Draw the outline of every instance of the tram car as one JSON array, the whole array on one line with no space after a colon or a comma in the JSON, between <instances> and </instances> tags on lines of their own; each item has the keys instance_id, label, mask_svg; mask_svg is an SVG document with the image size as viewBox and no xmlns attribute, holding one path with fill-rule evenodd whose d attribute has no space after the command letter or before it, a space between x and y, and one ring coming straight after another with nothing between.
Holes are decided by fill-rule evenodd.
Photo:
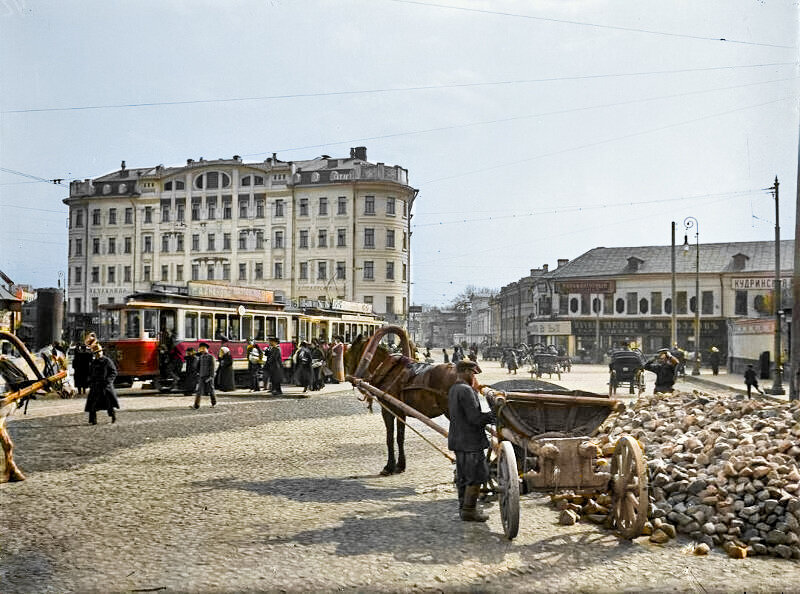
<instances>
[{"instance_id":1,"label":"tram car","mask_svg":"<svg viewBox=\"0 0 800 594\"><path fill-rule=\"evenodd\" d=\"M135 380L151 381L156 389L168 391L172 386L189 347L197 349L201 341L208 344L210 353L216 357L224 344L230 351L237 385L247 385L247 345L251 338L265 353L270 336L278 337L282 356L287 365L297 343L314 339L330 342L334 336L340 336L348 343L360 334L371 336L385 321L372 313L371 305L344 301L306 301L293 305L276 300L272 291L247 287L236 287L225 284L190 282L187 287L160 287L153 285L149 292L134 293L119 303L101 305L100 340L109 356L117 363L118 383L129 383Z\"/></svg>"}]
</instances>

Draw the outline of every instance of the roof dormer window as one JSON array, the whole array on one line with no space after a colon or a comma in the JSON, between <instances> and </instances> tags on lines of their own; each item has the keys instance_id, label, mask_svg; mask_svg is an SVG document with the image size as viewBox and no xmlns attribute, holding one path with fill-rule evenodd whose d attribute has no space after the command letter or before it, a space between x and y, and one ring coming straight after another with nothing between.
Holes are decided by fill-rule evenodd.
<instances>
[{"instance_id":1,"label":"roof dormer window","mask_svg":"<svg viewBox=\"0 0 800 594\"><path fill-rule=\"evenodd\" d=\"M633 256L627 259L628 263L626 269L627 272L635 272L639 271L640 267L645 261L641 259Z\"/></svg>"},{"instance_id":2,"label":"roof dormer window","mask_svg":"<svg viewBox=\"0 0 800 594\"><path fill-rule=\"evenodd\" d=\"M740 253L736 253L732 258L732 265L734 271L740 271L744 270L749 259L747 255Z\"/></svg>"}]
</instances>

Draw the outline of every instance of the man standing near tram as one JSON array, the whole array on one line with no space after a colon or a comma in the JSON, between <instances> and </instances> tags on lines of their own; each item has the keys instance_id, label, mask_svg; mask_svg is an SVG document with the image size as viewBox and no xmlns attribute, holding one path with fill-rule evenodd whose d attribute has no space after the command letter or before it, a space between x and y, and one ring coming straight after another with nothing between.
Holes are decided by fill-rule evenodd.
<instances>
[{"instance_id":1,"label":"man standing near tram","mask_svg":"<svg viewBox=\"0 0 800 594\"><path fill-rule=\"evenodd\" d=\"M209 345L202 341L199 346L198 364L197 362L199 379L194 403L192 407L195 409L199 409L202 395L209 395L212 407L216 407L216 401L214 387L215 358L208 352Z\"/></svg>"}]
</instances>

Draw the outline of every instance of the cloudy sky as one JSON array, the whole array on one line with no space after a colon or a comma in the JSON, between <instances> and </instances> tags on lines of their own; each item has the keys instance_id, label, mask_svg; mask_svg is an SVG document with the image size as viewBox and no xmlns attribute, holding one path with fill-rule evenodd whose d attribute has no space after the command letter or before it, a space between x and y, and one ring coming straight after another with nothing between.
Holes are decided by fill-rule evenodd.
<instances>
[{"instance_id":1,"label":"cloudy sky","mask_svg":"<svg viewBox=\"0 0 800 594\"><path fill-rule=\"evenodd\" d=\"M773 239L774 201L764 189L779 177L783 238L794 235L798 146L798 1L756 0L576 0L172 0L121 2L102 0L3 0L0 4L0 164L0 268L18 282L53 287L66 271L66 182L115 171L123 158L129 167L183 164L187 158L243 156L256 162L276 152L284 160L348 155L350 146L367 145L369 161L403 165L419 193L412 222L412 302L444 305L468 285L498 288L560 258L573 258L596 246L668 245L671 221L678 221L681 242L685 216L697 217L701 243ZM65 179L61 186L41 180Z\"/></svg>"}]
</instances>

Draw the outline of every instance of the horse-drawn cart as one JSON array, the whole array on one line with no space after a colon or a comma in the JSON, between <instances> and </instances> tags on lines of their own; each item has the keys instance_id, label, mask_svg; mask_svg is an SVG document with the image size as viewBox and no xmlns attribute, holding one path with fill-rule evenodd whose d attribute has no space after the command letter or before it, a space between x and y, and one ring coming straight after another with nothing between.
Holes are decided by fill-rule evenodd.
<instances>
[{"instance_id":1,"label":"horse-drawn cart","mask_svg":"<svg viewBox=\"0 0 800 594\"><path fill-rule=\"evenodd\" d=\"M540 378L546 373L551 378L555 373L560 381L562 368L560 364L558 355L549 353L536 353L532 355L533 361L530 370L531 375Z\"/></svg>"},{"instance_id":2,"label":"horse-drawn cart","mask_svg":"<svg viewBox=\"0 0 800 594\"><path fill-rule=\"evenodd\" d=\"M645 389L644 366L644 358L639 352L631 350L620 350L612 353L609 365L609 395L616 394L617 388L624 385L628 386L630 395L636 392L639 396Z\"/></svg>"}]
</instances>

